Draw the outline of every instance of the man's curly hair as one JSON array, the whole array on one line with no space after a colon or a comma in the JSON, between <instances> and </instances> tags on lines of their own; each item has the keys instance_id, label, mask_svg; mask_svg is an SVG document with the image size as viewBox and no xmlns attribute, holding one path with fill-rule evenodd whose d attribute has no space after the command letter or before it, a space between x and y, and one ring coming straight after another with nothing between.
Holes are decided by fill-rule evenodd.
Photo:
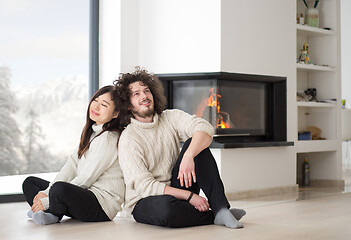
<instances>
[{"instance_id":1,"label":"man's curly hair","mask_svg":"<svg viewBox=\"0 0 351 240\"><path fill-rule=\"evenodd\" d=\"M160 80L154 75L147 72L149 71L142 69L138 66L136 67L134 72L130 73L121 73L118 78L118 79L114 81L114 87L118 94L118 100L121 104L119 116L121 117L120 122L125 126L130 123L130 118L133 116L130 110L132 107L130 99L132 92L129 86L133 83L139 81L143 83L144 85L148 86L153 96L154 104L154 114L161 114L165 108L166 103L166 99L164 95L164 89L162 84Z\"/></svg>"}]
</instances>

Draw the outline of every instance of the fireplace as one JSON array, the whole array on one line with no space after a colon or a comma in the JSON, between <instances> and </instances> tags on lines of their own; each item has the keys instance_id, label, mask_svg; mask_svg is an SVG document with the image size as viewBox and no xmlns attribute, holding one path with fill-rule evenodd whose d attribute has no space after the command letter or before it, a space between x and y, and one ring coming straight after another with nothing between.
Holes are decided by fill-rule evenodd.
<instances>
[{"instance_id":1,"label":"fireplace","mask_svg":"<svg viewBox=\"0 0 351 240\"><path fill-rule=\"evenodd\" d=\"M213 125L215 132L213 146L222 148L233 147L287 146L294 144L286 141L286 77L242 74L222 72L214 72L210 73L159 74L158 76L163 83L168 104L167 108L175 108L183 110L190 114L194 114L207 120Z\"/></svg>"}]
</instances>

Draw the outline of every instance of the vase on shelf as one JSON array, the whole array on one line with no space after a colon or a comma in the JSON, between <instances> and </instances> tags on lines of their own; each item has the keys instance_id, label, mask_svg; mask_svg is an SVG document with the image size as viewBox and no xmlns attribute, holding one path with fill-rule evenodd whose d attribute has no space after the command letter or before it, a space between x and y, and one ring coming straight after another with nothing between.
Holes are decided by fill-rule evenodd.
<instances>
[{"instance_id":1,"label":"vase on shelf","mask_svg":"<svg viewBox=\"0 0 351 240\"><path fill-rule=\"evenodd\" d=\"M319 27L319 13L317 9L315 8L307 8L305 12L305 24L312 27Z\"/></svg>"}]
</instances>

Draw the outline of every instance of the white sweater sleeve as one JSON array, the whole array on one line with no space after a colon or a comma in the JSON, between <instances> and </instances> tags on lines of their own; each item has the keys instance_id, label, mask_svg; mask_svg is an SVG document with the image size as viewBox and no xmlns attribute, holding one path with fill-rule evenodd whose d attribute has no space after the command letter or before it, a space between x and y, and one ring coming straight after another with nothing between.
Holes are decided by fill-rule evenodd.
<instances>
[{"instance_id":1,"label":"white sweater sleeve","mask_svg":"<svg viewBox=\"0 0 351 240\"><path fill-rule=\"evenodd\" d=\"M191 137L192 137L193 133L197 131L201 131L206 133L212 138L214 134L214 129L212 125L207 121L204 119L196 117L196 115L191 115L183 111L176 109L172 109L174 110L166 110L164 113L166 117L170 122L178 133L180 140L184 141Z\"/></svg>"},{"instance_id":2,"label":"white sweater sleeve","mask_svg":"<svg viewBox=\"0 0 351 240\"><path fill-rule=\"evenodd\" d=\"M55 182L59 181L70 182L77 174L78 155L77 153L78 149L76 149L76 150L70 157L63 167L52 182L50 183L48 188L41 192L46 193L44 194L49 195L49 191L51 187Z\"/></svg>"},{"instance_id":3,"label":"white sweater sleeve","mask_svg":"<svg viewBox=\"0 0 351 240\"><path fill-rule=\"evenodd\" d=\"M142 146L135 141L129 138L122 134L119 143L119 157L120 165L124 175L125 184L134 189L143 198L150 196L157 195L162 195L166 184L161 182L157 181L147 167L147 163L145 162L145 158Z\"/></svg>"},{"instance_id":4,"label":"white sweater sleeve","mask_svg":"<svg viewBox=\"0 0 351 240\"><path fill-rule=\"evenodd\" d=\"M81 161L86 161L82 165L82 169L79 170L79 173L70 183L81 187L87 189L97 180L99 176L105 172L115 161L117 158L117 137L111 133L106 131L91 142L89 149L86 155L87 156L84 160L82 156Z\"/></svg>"}]
</instances>

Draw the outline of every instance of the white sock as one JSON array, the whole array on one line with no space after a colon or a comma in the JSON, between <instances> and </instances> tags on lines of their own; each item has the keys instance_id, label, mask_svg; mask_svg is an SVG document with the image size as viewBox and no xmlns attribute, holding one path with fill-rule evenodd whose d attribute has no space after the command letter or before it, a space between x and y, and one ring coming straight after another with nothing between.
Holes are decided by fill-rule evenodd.
<instances>
[{"instance_id":1,"label":"white sock","mask_svg":"<svg viewBox=\"0 0 351 240\"><path fill-rule=\"evenodd\" d=\"M32 218L33 214L33 212L34 211L30 210L27 212L27 216L30 218Z\"/></svg>"},{"instance_id":2,"label":"white sock","mask_svg":"<svg viewBox=\"0 0 351 240\"><path fill-rule=\"evenodd\" d=\"M59 221L59 218L56 216L50 213L47 213L42 211L38 211L38 212L33 213L33 217L32 217L35 223L36 222L37 224L46 225L56 223Z\"/></svg>"},{"instance_id":3,"label":"white sock","mask_svg":"<svg viewBox=\"0 0 351 240\"><path fill-rule=\"evenodd\" d=\"M231 212L226 208L223 208L219 210L215 217L214 224L219 225L223 225L229 228L233 228L234 229L239 228L243 228L244 226L244 225L236 220Z\"/></svg>"}]
</instances>

